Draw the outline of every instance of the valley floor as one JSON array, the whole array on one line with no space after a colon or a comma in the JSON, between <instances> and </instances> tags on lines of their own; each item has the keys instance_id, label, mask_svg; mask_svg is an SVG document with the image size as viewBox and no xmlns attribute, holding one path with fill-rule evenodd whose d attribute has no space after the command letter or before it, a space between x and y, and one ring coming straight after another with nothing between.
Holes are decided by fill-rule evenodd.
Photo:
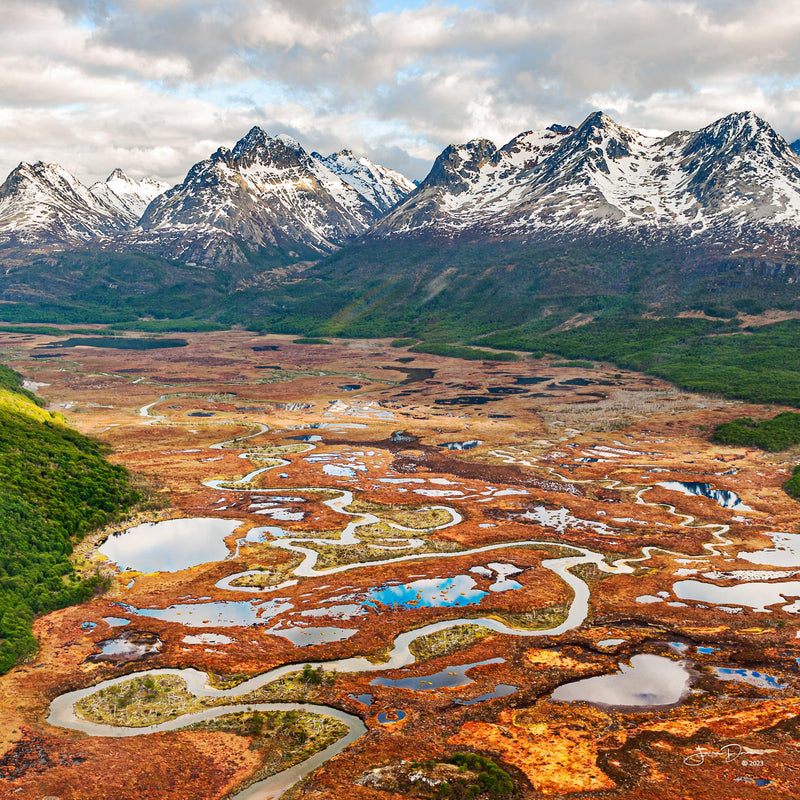
<instances>
[{"instance_id":1,"label":"valley floor","mask_svg":"<svg viewBox=\"0 0 800 800\"><path fill-rule=\"evenodd\" d=\"M98 599L40 617L33 628L41 647L35 658L0 678L0 796L28 800L267 797L322 799L419 797L466 796L462 778L488 799L504 788L448 762L457 752L478 752L508 774L518 797L709 798L793 797L800 794L800 506L781 490L799 456L710 444L713 426L740 416L766 417L780 410L684 393L657 379L606 365L558 366L545 358L506 363L467 362L390 347L387 340L353 340L330 345L293 344L291 337L228 332L182 334L188 345L162 349L50 348L59 338L38 334L0 333L4 356L71 425L112 445L112 459L149 480L164 509L123 527L157 523L117 537L109 529L83 542L73 557L80 570L109 572L113 588ZM183 528L166 520L199 520Z\"/></svg>"}]
</instances>

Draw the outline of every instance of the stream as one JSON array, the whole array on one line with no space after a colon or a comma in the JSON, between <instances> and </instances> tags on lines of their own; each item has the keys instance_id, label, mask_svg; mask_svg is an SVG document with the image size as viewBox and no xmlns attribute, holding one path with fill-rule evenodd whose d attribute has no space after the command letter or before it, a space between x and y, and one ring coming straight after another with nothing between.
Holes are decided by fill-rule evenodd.
<instances>
[{"instance_id":1,"label":"stream","mask_svg":"<svg viewBox=\"0 0 800 800\"><path fill-rule=\"evenodd\" d=\"M196 722L246 710L273 711L301 710L334 718L349 726L347 735L299 764L253 784L236 795L232 800L276 800L298 781L339 753L368 731L359 717L329 706L295 703L240 704L236 700L299 669L298 664L286 664L253 677L233 688L219 689L209 686L207 674L194 668L176 669L151 669L110 679L92 686L63 694L52 701L48 718L50 724L96 736L119 738L178 730ZM299 578L324 576L363 568L431 559L458 558L523 547L555 547L575 553L568 556L543 560L540 565L556 574L572 591L574 595L565 620L552 628L531 630L515 628L491 617L467 617L434 622L395 636L387 661L377 664L358 656L331 661L311 662L311 667L342 673L367 673L398 669L416 663L409 646L419 638L465 624L480 626L501 634L524 637L556 636L578 627L586 620L589 612L590 589L586 582L571 572L574 567L592 563L599 571L610 574L629 574L635 570L635 564L648 559L662 548L644 548L642 557L624 559L608 565L603 554L575 545L539 540L528 540L499 543L453 552L410 553L381 560L351 563L323 569L315 567L320 554L308 544L344 546L358 544L357 528L381 522L380 518L373 514L346 510L354 501L353 491L336 488L338 496L321 501L335 512L353 517L337 539L313 539L284 536L273 539L271 546L298 553L304 558L293 570L293 579L267 589L231 586L231 581L254 572L239 572L216 583L218 588L255 594L265 591L274 591L296 583ZM77 716L74 704L104 688L148 675L168 675L182 677L190 693L198 697L230 698L230 704L191 713L148 727L124 727L91 722ZM237 481L209 480L204 485L222 491L281 493L287 489L237 489L234 484L244 485L272 466L257 469ZM708 525L718 543L704 546L713 554L731 542L723 537L729 528L724 525ZM430 532L459 524L463 517L453 509L443 505L428 508L445 509L452 515L450 521L424 530ZM211 446L214 450L232 446L269 430L260 423L256 432ZM148 424L164 420L149 413L163 397L138 411ZM418 531L389 520L388 526L403 531ZM320 487L293 488L292 493L320 491ZM675 515L685 517L683 525L690 525L695 520L670 508ZM411 539L410 547L424 545L421 539ZM645 488L637 494L637 502L649 505L642 497ZM275 529L261 528L255 532L273 533Z\"/></svg>"}]
</instances>

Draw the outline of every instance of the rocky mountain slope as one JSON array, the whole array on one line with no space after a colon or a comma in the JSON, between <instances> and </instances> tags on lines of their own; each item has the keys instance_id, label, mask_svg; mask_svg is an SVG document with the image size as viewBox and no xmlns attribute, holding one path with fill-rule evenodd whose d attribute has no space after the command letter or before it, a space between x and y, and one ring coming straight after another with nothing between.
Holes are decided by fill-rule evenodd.
<instances>
[{"instance_id":1,"label":"rocky mountain slope","mask_svg":"<svg viewBox=\"0 0 800 800\"><path fill-rule=\"evenodd\" d=\"M0 187L0 247L37 248L52 246L84 246L93 241L119 233L135 224L144 208L152 199L167 188L165 184L149 179L138 181L130 179L120 170L115 170L105 182L99 182L88 188L58 164L38 162L33 164L22 162Z\"/></svg>"},{"instance_id":2,"label":"rocky mountain slope","mask_svg":"<svg viewBox=\"0 0 800 800\"><path fill-rule=\"evenodd\" d=\"M193 165L184 182L157 198L148 208L136 229L118 240L117 246L209 265L246 263L249 255L263 253L285 254L289 259L314 258L332 252L364 232L389 208L414 188L401 174L378 166L344 151L327 158L306 152L296 140L284 135L272 137L256 126L231 149L219 148L210 158Z\"/></svg>"},{"instance_id":3,"label":"rocky mountain slope","mask_svg":"<svg viewBox=\"0 0 800 800\"><path fill-rule=\"evenodd\" d=\"M89 187L92 193L109 207L117 209L121 217L125 219L131 227L135 225L142 216L148 205L157 197L170 188L169 184L153 178L147 178L137 181L128 177L119 167L113 171L105 181L98 181Z\"/></svg>"},{"instance_id":4,"label":"rocky mountain slope","mask_svg":"<svg viewBox=\"0 0 800 800\"><path fill-rule=\"evenodd\" d=\"M365 157L358 157L350 150L342 150L326 157L314 152L313 156L319 160L346 183L355 189L381 212L385 213L415 189L415 184L399 172L375 164Z\"/></svg>"},{"instance_id":5,"label":"rocky mountain slope","mask_svg":"<svg viewBox=\"0 0 800 800\"><path fill-rule=\"evenodd\" d=\"M791 244L800 229L800 158L768 124L751 112L732 114L698 131L680 131L659 139L621 126L598 111L576 128L551 125L547 130L522 133L499 150L488 140L479 139L446 148L423 183L377 225L372 235L380 237L426 233L437 235L490 239L569 237L614 233L645 241L676 236L706 241L724 239L742 244L769 243Z\"/></svg>"}]
</instances>

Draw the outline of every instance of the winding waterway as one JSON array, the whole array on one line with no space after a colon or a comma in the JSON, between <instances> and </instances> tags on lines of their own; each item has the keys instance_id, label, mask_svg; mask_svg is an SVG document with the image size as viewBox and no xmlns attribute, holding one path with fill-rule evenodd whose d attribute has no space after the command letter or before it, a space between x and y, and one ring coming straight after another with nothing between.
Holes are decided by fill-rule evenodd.
<instances>
[{"instance_id":1,"label":"winding waterway","mask_svg":"<svg viewBox=\"0 0 800 800\"><path fill-rule=\"evenodd\" d=\"M246 710L273 711L299 710L331 717L348 725L347 735L303 762L252 785L235 796L234 800L275 800L299 780L343 750L368 730L360 718L329 706L297 703L242 704L235 701L258 689L299 670L297 664L288 664L260 674L232 688L218 689L209 685L207 673L194 669L152 669L107 680L93 686L63 694L52 701L48 720L50 724L96 736L120 738L176 730L196 722ZM469 617L440 621L401 633L394 640L386 662L376 663L359 656L324 662L312 662L311 667L342 673L365 673L386 671L408 666L416 662L409 646L417 639L465 624L476 625L503 634L522 637L557 636L580 626L588 617L590 593L588 584L570 570L580 565L592 564L601 572L609 574L631 574L635 569L634 564L649 559L654 551L669 552L659 548L643 548L641 557L618 560L612 564L607 563L603 554L575 545L543 540L528 540L497 543L455 552L406 553L382 560L357 562L321 569L316 568L319 553L307 545L346 546L359 543L358 528L382 522L400 531L424 532L382 519L374 514L346 510L354 501L353 491L337 488L292 488L292 493L334 491L338 495L321 501L335 512L352 517L337 539L277 537L270 542L271 546L298 553L303 559L292 571L293 578L268 589L231 585L237 578L257 574L253 571L240 572L220 580L216 585L220 589L258 594L262 591L273 591L295 584L300 578L324 576L363 568L433 559L457 558L525 547L557 547L575 554L541 561L541 566L557 575L574 593L565 620L551 628L532 630L516 628L491 617ZM168 721L146 727L114 726L92 722L77 716L74 706L78 701L110 686L148 675L178 676L184 680L188 691L196 697L230 698L231 703L201 711L184 714ZM222 491L280 493L286 489L248 488L247 484L271 466L257 469L237 481L209 480L204 485ZM718 543L704 545L714 555L731 542L723 537L729 527L717 524L708 526ZM459 524L463 519L453 508L429 505L428 509L447 510L452 519L423 531L441 530ZM269 430L266 425L259 425L255 432L213 445L213 449L234 446ZM163 397L139 410L149 425L164 418L151 416L150 411ZM678 513L671 505L670 512L684 518L682 525L694 524L694 518ZM417 548L425 543L420 539L410 539L409 548ZM274 535L276 528L263 528L256 531ZM637 502L649 505L642 497L644 488L637 495Z\"/></svg>"}]
</instances>

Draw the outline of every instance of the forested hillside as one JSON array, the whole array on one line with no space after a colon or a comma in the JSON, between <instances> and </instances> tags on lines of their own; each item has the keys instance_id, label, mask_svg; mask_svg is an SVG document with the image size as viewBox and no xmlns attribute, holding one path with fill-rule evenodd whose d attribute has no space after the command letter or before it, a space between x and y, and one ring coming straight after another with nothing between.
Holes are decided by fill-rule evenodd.
<instances>
[{"instance_id":1,"label":"forested hillside","mask_svg":"<svg viewBox=\"0 0 800 800\"><path fill-rule=\"evenodd\" d=\"M132 487L125 469L106 462L100 444L61 424L35 402L35 397L21 388L19 374L0 365L0 553L0 672L8 671L19 659L35 652L36 642L31 632L32 619L37 615L81 601L91 596L99 579L84 580L76 576L69 559L73 546L84 534L109 522L141 499L139 492Z\"/></svg>"}]
</instances>

